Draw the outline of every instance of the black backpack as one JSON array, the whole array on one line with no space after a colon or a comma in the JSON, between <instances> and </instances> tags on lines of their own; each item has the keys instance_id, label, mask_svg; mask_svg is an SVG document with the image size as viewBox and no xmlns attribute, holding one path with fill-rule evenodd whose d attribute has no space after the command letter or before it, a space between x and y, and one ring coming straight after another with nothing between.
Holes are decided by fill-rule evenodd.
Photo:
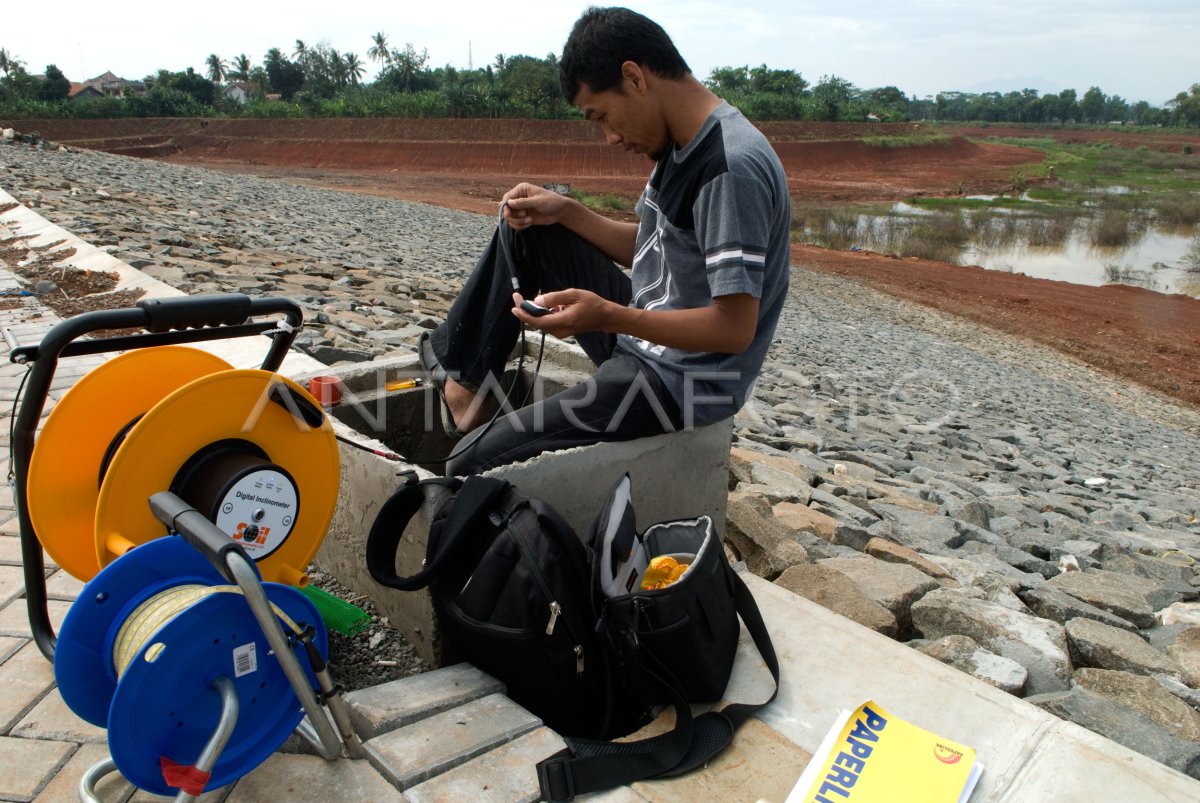
<instances>
[{"instance_id":1,"label":"black backpack","mask_svg":"<svg viewBox=\"0 0 1200 803\"><path fill-rule=\"evenodd\" d=\"M385 503L373 525L366 544L366 563L372 576L379 584L408 591L429 587L443 638L443 652L473 664L506 683L508 696L562 735L606 739L630 732L648 717L649 707L615 691L611 659L595 629L587 549L567 522L546 502L525 496L509 483L497 478L470 476L464 479L410 480ZM398 543L411 517L420 509L429 486L448 487L454 495L433 515L423 570L405 579L395 573L395 559Z\"/></svg>"},{"instance_id":2,"label":"black backpack","mask_svg":"<svg viewBox=\"0 0 1200 803\"><path fill-rule=\"evenodd\" d=\"M508 695L565 738L567 749L538 763L537 772L544 799L558 801L648 778L677 776L703 765L731 742L738 727L765 704L736 703L693 717L691 703L719 701L730 678L741 618L778 686L779 669L773 647L752 595L729 565L720 538L707 517L663 523L638 534L626 474L593 524L586 547L562 517L544 501L525 496L505 480L485 478L410 480L384 504L366 541L366 563L378 583L405 591L429 587L447 650L506 683ZM628 587L613 595L601 589L608 541L624 552L643 542L653 554L693 552L692 566L679 582L655 592ZM411 517L420 509L428 486L447 487L454 493L432 518L424 566L418 574L404 579L395 574L396 548ZM633 742L607 741L630 733L647 721L654 705L674 705L676 725L667 733Z\"/></svg>"}]
</instances>

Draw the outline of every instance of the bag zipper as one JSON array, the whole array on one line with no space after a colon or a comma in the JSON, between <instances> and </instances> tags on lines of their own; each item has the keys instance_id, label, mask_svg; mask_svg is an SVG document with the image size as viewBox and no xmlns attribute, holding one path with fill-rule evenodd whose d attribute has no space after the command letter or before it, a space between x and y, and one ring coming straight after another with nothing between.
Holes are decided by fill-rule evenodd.
<instances>
[{"instance_id":1,"label":"bag zipper","mask_svg":"<svg viewBox=\"0 0 1200 803\"><path fill-rule=\"evenodd\" d=\"M561 605L553 596L542 575L530 557L529 545L523 533L516 526L511 526L515 510L505 518L505 529L512 533L519 543L521 554L521 560L525 563L536 583L544 599L549 599L550 617L545 631L547 635L552 635L562 611ZM576 642L573 649L576 659L576 675L582 675L585 665L585 658L583 646L574 636L567 625L567 635L570 640ZM528 499L521 504L528 505Z\"/></svg>"}]
</instances>

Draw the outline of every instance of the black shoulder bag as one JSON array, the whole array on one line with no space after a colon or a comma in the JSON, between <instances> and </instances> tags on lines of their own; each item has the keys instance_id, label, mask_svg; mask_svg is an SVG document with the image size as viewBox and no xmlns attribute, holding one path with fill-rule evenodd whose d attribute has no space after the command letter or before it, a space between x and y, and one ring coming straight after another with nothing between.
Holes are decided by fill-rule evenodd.
<instances>
[{"instance_id":1,"label":"black shoulder bag","mask_svg":"<svg viewBox=\"0 0 1200 803\"><path fill-rule=\"evenodd\" d=\"M579 795L653 778L678 776L702 765L730 744L737 729L754 713L774 699L778 689L779 665L769 636L751 592L728 564L722 542L709 517L661 523L638 535L631 500L629 475L619 481L605 509L592 525L589 540L592 551L592 589L600 617L598 629L617 662L617 674L632 695L648 704L672 704L677 719L673 731L635 742L612 742L567 738L568 749L537 764L541 793L547 801L565 801ZM769 700L756 704L735 703L693 718L690 703L712 702L722 698L731 673L739 635L739 615L776 683ZM668 554L689 567L675 583L653 590L640 590L640 580L650 559Z\"/></svg>"}]
</instances>

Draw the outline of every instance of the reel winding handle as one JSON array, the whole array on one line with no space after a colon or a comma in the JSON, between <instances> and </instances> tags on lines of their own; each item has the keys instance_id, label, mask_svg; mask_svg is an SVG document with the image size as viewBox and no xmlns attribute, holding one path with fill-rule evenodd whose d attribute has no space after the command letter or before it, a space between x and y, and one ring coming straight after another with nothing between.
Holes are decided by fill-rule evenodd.
<instances>
[{"instance_id":1,"label":"reel winding handle","mask_svg":"<svg viewBox=\"0 0 1200 803\"><path fill-rule=\"evenodd\" d=\"M203 515L173 493L164 491L152 495L148 500L153 515L173 532L177 532L194 548L209 561L212 566L231 583L237 582L226 559L230 553L237 553L247 565L255 565L242 547Z\"/></svg>"}]
</instances>

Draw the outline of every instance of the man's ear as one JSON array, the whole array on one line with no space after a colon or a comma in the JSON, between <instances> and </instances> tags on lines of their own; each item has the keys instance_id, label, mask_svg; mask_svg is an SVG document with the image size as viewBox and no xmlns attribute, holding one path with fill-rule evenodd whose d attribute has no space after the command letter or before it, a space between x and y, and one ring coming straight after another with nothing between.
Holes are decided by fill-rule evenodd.
<instances>
[{"instance_id":1,"label":"man's ear","mask_svg":"<svg viewBox=\"0 0 1200 803\"><path fill-rule=\"evenodd\" d=\"M647 88L647 75L641 66L634 62L627 60L621 64L622 81L621 85L623 89L640 94L644 93Z\"/></svg>"}]
</instances>

